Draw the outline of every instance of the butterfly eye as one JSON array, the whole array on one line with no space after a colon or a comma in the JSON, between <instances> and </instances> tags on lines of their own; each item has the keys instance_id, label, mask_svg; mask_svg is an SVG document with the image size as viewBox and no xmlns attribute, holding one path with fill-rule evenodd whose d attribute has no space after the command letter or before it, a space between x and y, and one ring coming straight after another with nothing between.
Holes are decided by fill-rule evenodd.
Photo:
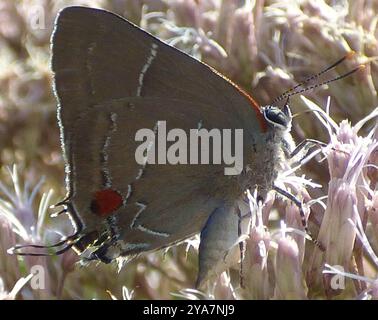
<instances>
[{"instance_id":1,"label":"butterfly eye","mask_svg":"<svg viewBox=\"0 0 378 320\"><path fill-rule=\"evenodd\" d=\"M270 106L264 108L263 111L264 116L267 121L275 126L283 127L283 129L285 129L289 127L291 120L291 113L289 108L286 104L283 110L282 110L276 107Z\"/></svg>"}]
</instances>

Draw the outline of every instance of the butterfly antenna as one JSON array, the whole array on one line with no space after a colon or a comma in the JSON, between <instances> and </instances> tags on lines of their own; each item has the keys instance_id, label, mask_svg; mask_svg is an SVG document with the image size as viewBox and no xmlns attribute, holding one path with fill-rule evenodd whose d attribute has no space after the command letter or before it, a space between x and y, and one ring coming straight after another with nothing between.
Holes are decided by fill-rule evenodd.
<instances>
[{"instance_id":1,"label":"butterfly antenna","mask_svg":"<svg viewBox=\"0 0 378 320\"><path fill-rule=\"evenodd\" d=\"M340 59L323 70L316 74L312 75L306 79L302 82L289 89L277 97L272 101L272 105L290 96L292 96L290 93L294 92L295 90L311 81L318 78L322 75L333 69L344 61L348 59L350 59L355 55L355 51L350 51L344 56Z\"/></svg>"},{"instance_id":2,"label":"butterfly antenna","mask_svg":"<svg viewBox=\"0 0 378 320\"><path fill-rule=\"evenodd\" d=\"M359 66L350 71L346 73L336 77L317 84L307 87L297 91L292 92L286 95L286 98L288 98L295 95L300 94L304 92L309 91L322 86L341 79L347 77L352 74L365 68L365 65L359 65Z\"/></svg>"}]
</instances>

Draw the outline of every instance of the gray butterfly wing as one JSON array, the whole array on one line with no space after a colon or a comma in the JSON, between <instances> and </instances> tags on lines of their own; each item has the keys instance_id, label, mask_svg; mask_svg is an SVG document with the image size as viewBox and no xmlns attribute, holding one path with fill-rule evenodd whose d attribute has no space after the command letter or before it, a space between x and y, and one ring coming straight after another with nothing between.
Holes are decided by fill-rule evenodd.
<instances>
[{"instance_id":1,"label":"gray butterfly wing","mask_svg":"<svg viewBox=\"0 0 378 320\"><path fill-rule=\"evenodd\" d=\"M105 11L80 7L70 7L61 11L57 20L52 40L52 65L55 89L59 104L58 112L67 167L68 186L71 206L82 221L85 230L94 230L109 223L103 216L94 214L92 205L95 192L110 187L122 196L122 205L112 214L112 222L118 237L126 244L122 250L126 253L134 248L152 249L171 244L199 231L212 211L229 198L236 197L237 189L236 179L224 175L222 165L150 165L142 166L135 161L135 151L138 145L135 141L135 133L142 128L156 129L158 120L166 120L168 128L180 128L187 131L200 125L209 130L213 128L244 129L244 136L254 141L257 132L265 130L264 123L257 105L230 82L219 75L206 65L167 45L118 16Z\"/></svg>"}]
</instances>

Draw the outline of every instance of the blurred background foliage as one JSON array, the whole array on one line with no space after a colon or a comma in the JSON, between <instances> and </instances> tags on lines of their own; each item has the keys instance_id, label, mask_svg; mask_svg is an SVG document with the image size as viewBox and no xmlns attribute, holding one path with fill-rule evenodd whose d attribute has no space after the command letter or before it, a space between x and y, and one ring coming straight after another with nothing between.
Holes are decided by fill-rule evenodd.
<instances>
[{"instance_id":1,"label":"blurred background foliage","mask_svg":"<svg viewBox=\"0 0 378 320\"><path fill-rule=\"evenodd\" d=\"M365 69L330 85L307 92L306 97L325 108L327 98L331 95L331 116L337 122L346 118L355 123L377 106L378 65L376 59L378 52L377 32L378 2L365 0L348 1L301 0L279 1L249 0L78 0L74 1L56 0L0 0L0 190L3 208L15 214L27 232L45 241L57 240L57 232L68 234L73 231L66 217L50 218L48 213L43 219L49 232L39 230L37 224L37 211L50 213L43 201L53 204L64 197L64 169L56 120L56 103L51 87L51 79L49 42L55 16L60 9L73 4L104 8L124 16L153 34L213 66L246 90L262 105L268 104L279 94L353 50L357 53L328 75L334 77L362 64L367 64ZM0 224L0 292L7 296L20 278L27 276L29 267L36 263L47 267L47 290L33 291L27 283L16 297L23 299L52 299L59 298L82 299L111 299L111 294L118 298L133 293L132 298L173 298L172 293L193 286L197 270L196 239L186 254L187 243L170 249L167 253L159 252L142 256L129 264L118 273L115 265L93 264L87 267L74 267L77 258L73 252L50 258L23 258L7 255L6 250L23 239L15 234L4 218ZM327 141L327 133L311 113L303 113L294 119L294 135L297 142L307 137ZM326 193L329 176L327 164L312 161L302 169L310 177L323 186L322 194ZM305 110L302 100L297 96L291 99L292 111L298 114ZM230 292L220 290L216 295L220 298L230 298ZM8 169L17 164L17 172ZM320 196L320 191L315 191L313 197ZM9 203L9 195L14 197Z\"/></svg>"}]
</instances>

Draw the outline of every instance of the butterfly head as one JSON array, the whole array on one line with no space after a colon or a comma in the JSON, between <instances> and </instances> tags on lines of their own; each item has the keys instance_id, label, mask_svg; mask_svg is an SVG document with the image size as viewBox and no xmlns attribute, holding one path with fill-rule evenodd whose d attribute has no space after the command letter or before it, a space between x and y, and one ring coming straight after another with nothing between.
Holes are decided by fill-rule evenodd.
<instances>
[{"instance_id":1,"label":"butterfly head","mask_svg":"<svg viewBox=\"0 0 378 320\"><path fill-rule=\"evenodd\" d=\"M286 131L290 131L291 128L292 116L289 105L287 104L286 103L282 109L272 105L265 106L262 108L262 112L265 119L270 127L271 127L275 130Z\"/></svg>"}]
</instances>

